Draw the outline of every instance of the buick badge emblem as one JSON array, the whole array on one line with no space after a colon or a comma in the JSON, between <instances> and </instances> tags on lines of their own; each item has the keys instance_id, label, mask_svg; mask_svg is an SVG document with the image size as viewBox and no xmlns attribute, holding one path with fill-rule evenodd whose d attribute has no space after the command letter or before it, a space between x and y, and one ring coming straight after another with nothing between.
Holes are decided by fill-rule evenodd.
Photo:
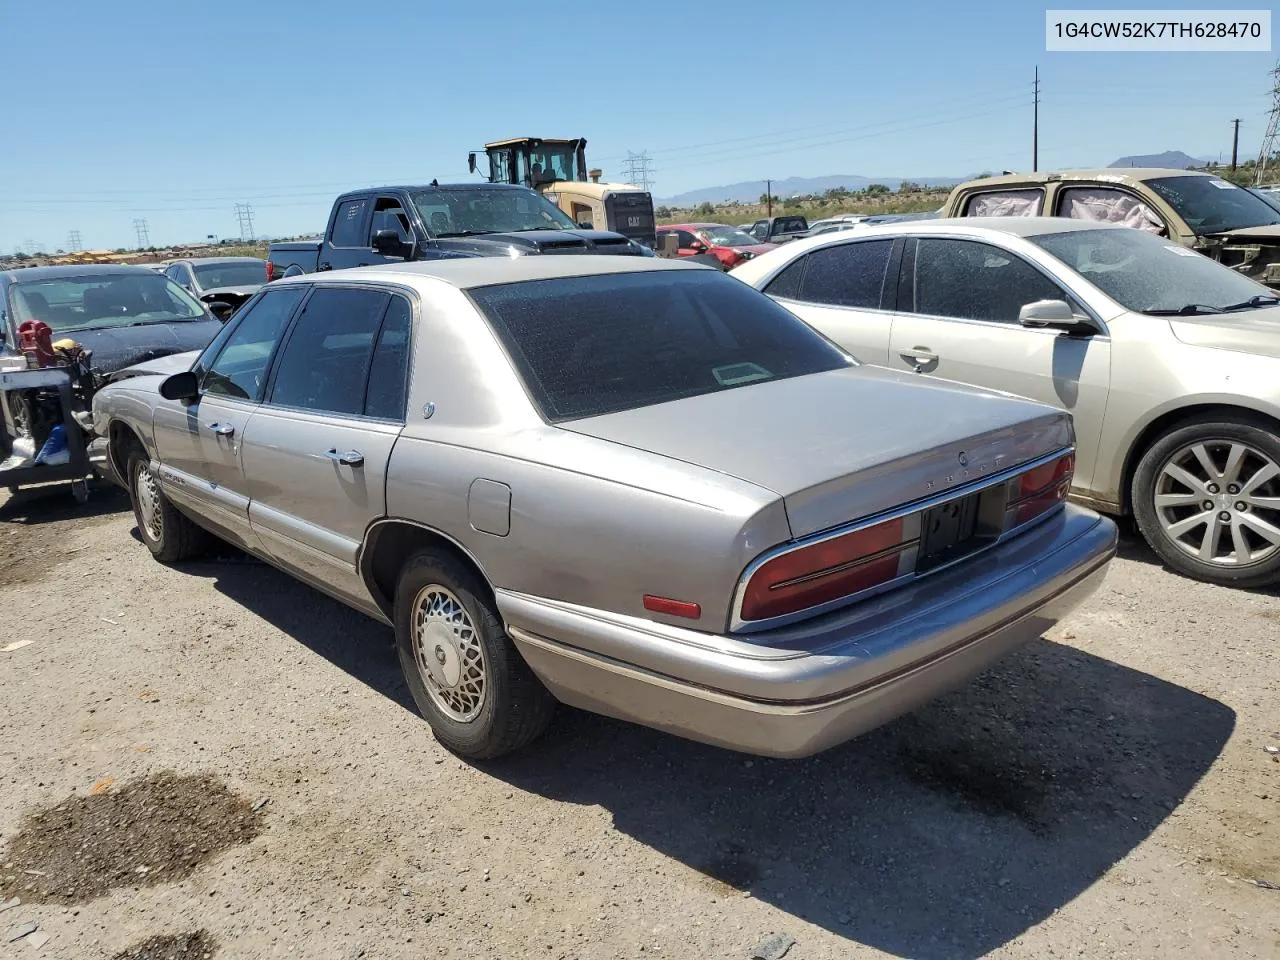
<instances>
[{"instance_id":1,"label":"buick badge emblem","mask_svg":"<svg viewBox=\"0 0 1280 960\"><path fill-rule=\"evenodd\" d=\"M968 466L968 459L966 453L962 450L958 455L958 460L961 466Z\"/></svg>"}]
</instances>

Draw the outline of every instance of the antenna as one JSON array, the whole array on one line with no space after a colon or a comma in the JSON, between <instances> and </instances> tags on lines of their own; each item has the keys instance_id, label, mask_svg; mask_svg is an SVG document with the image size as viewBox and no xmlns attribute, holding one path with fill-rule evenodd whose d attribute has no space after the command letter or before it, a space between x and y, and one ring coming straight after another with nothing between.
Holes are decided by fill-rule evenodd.
<instances>
[{"instance_id":1,"label":"antenna","mask_svg":"<svg viewBox=\"0 0 1280 960\"><path fill-rule=\"evenodd\" d=\"M248 203L237 203L234 208L239 226L241 241L252 242L254 238L252 206Z\"/></svg>"},{"instance_id":2,"label":"antenna","mask_svg":"<svg viewBox=\"0 0 1280 960\"><path fill-rule=\"evenodd\" d=\"M146 219L142 218L133 219L133 225L136 232L139 250L145 248L149 245L148 225Z\"/></svg>"},{"instance_id":3,"label":"antenna","mask_svg":"<svg viewBox=\"0 0 1280 960\"><path fill-rule=\"evenodd\" d=\"M1276 150L1277 138L1280 133L1280 61L1270 73L1273 79L1272 96L1272 104L1269 114L1269 120L1255 168L1254 186L1264 185L1267 165Z\"/></svg>"}]
</instances>

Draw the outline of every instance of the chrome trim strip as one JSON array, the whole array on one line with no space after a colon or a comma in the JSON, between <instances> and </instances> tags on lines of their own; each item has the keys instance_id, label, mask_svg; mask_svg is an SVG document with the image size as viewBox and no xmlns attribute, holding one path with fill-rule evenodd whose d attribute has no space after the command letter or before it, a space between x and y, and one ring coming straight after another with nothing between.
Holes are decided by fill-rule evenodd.
<instances>
[{"instance_id":1,"label":"chrome trim strip","mask_svg":"<svg viewBox=\"0 0 1280 960\"><path fill-rule=\"evenodd\" d=\"M754 621L744 620L741 615L746 586L754 574L767 562L781 555L895 519L908 517L944 503L1005 483L1025 472L1048 464L1076 450L1073 444L1039 458L987 477L981 478L932 497L920 500L799 540L780 545L761 554L749 563L738 579L731 608L729 629L731 633L751 633L786 625L862 600L893 586L946 569L1004 541L1009 537L1052 515L1055 511L1051 510L1017 527L1004 530L986 546L922 573L911 572L885 584L814 607L777 617Z\"/></svg>"}]
</instances>

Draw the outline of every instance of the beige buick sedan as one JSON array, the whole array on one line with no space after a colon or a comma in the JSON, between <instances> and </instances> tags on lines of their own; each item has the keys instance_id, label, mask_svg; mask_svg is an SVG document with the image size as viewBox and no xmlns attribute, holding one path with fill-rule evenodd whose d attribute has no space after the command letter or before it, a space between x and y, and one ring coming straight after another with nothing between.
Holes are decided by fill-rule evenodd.
<instances>
[{"instance_id":1,"label":"beige buick sedan","mask_svg":"<svg viewBox=\"0 0 1280 960\"><path fill-rule=\"evenodd\" d=\"M1191 577L1227 585L1254 586L1280 581L1280 300L1275 291L1176 243L1130 228L1057 218L965 218L898 223L800 240L739 266L729 274L767 293L864 362L918 375L975 384L1054 404L1073 413L1079 442L1072 497L1106 513L1133 515L1149 544L1170 566ZM940 406L938 417L955 416Z\"/></svg>"}]
</instances>

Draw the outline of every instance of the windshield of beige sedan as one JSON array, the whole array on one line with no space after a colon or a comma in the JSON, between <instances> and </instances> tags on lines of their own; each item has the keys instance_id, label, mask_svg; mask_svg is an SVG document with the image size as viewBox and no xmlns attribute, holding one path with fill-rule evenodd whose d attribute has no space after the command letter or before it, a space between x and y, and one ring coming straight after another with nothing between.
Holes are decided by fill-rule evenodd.
<instances>
[{"instance_id":1,"label":"windshield of beige sedan","mask_svg":"<svg viewBox=\"0 0 1280 960\"><path fill-rule=\"evenodd\" d=\"M1128 310L1157 315L1203 315L1240 312L1264 306L1273 306L1278 302L1276 292L1189 248L1145 232L1127 228L1107 228L1028 236L1030 240L1073 269Z\"/></svg>"},{"instance_id":2,"label":"windshield of beige sedan","mask_svg":"<svg viewBox=\"0 0 1280 960\"><path fill-rule=\"evenodd\" d=\"M772 380L795 377L850 366L853 361L791 313L742 282L716 272L700 271L659 271L566 278L496 285L468 291L506 348L542 416L552 422L601 415Z\"/></svg>"}]
</instances>

